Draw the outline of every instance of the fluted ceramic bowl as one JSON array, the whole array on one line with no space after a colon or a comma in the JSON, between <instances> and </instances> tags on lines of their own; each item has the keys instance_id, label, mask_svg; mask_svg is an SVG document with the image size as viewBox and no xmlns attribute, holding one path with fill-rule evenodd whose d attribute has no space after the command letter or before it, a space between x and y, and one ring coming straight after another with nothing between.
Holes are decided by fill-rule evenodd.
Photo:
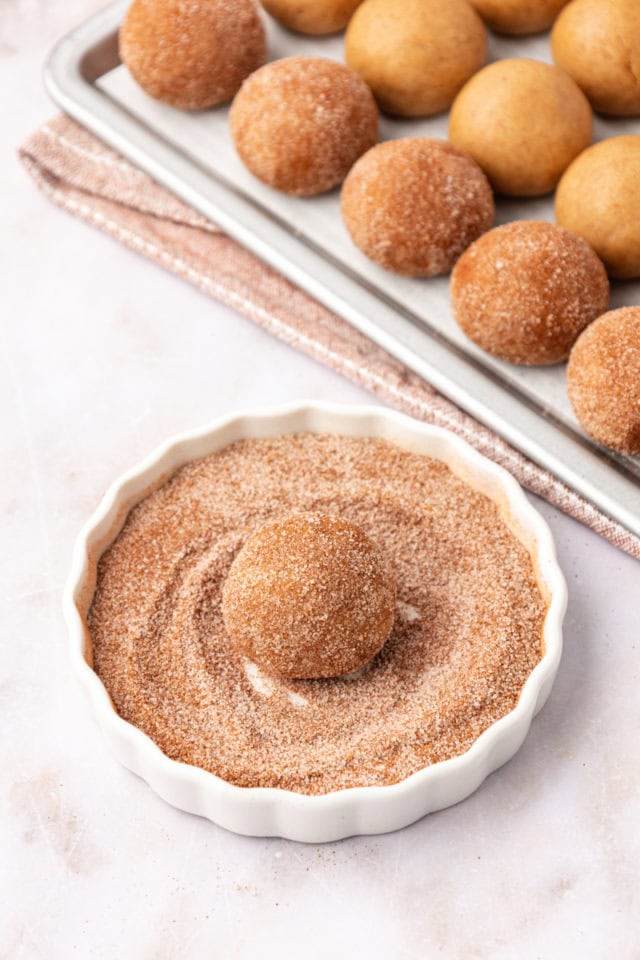
<instances>
[{"instance_id":1,"label":"fluted ceramic bowl","mask_svg":"<svg viewBox=\"0 0 640 960\"><path fill-rule=\"evenodd\" d=\"M63 601L73 666L90 703L91 710L115 755L125 766L143 778L164 800L183 810L203 816L228 829L244 835L283 837L308 842L325 842L350 836L394 831L429 813L459 802L476 790L486 777L510 759L520 747L535 716L548 697L560 661L566 589L549 528L512 477L453 434L382 408L306 403L255 412L242 412L171 439L113 484L78 537ZM503 519L532 556L539 586L549 606L543 629L544 654L524 685L515 708L484 731L465 753L423 769L394 785L345 789L322 795L306 795L275 788L247 788L235 786L202 769L169 759L144 732L119 717L103 684L92 668L92 645L85 621L95 589L98 559L120 532L129 510L187 462L207 455L240 439L272 437L299 432L328 433L382 438L410 451L426 455L446 463L455 474L496 503Z\"/></svg>"}]
</instances>

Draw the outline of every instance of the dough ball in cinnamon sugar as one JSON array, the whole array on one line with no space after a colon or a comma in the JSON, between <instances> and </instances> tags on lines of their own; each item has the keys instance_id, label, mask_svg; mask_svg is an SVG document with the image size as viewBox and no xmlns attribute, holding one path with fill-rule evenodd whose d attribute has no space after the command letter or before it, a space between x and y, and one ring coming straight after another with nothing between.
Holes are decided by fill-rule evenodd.
<instances>
[{"instance_id":1,"label":"dough ball in cinnamon sugar","mask_svg":"<svg viewBox=\"0 0 640 960\"><path fill-rule=\"evenodd\" d=\"M569 397L577 417L586 431L599 442L622 453L640 455L640 307L634 306L610 311L601 316L580 335L571 352L567 372Z\"/></svg>"},{"instance_id":2,"label":"dough ball in cinnamon sugar","mask_svg":"<svg viewBox=\"0 0 640 960\"><path fill-rule=\"evenodd\" d=\"M577 157L564 174L558 186L555 199L555 212L557 223L585 238L602 259L611 277L622 279L640 277L640 154L640 135L631 134L604 140L594 145Z\"/></svg>"},{"instance_id":3,"label":"dough ball in cinnamon sugar","mask_svg":"<svg viewBox=\"0 0 640 960\"><path fill-rule=\"evenodd\" d=\"M239 88L243 80L264 62L266 53L265 33L261 18L254 0L191 0L187 4L181 0L133 0L122 25L119 39L120 55L135 80L151 96L181 109L194 110L215 106L231 99Z\"/></svg>"},{"instance_id":4,"label":"dough ball in cinnamon sugar","mask_svg":"<svg viewBox=\"0 0 640 960\"><path fill-rule=\"evenodd\" d=\"M364 0L351 19L345 38L345 61L364 78L371 88L381 108L390 113L405 116L421 116L435 114L449 107L456 94L473 73L483 66L487 58L486 32L481 20L466 0Z\"/></svg>"},{"instance_id":5,"label":"dough ball in cinnamon sugar","mask_svg":"<svg viewBox=\"0 0 640 960\"><path fill-rule=\"evenodd\" d=\"M277 20L288 29L304 34L313 35L324 35L333 33L343 30L354 12L363 0L261 0L263 7Z\"/></svg>"},{"instance_id":6,"label":"dough ball in cinnamon sugar","mask_svg":"<svg viewBox=\"0 0 640 960\"><path fill-rule=\"evenodd\" d=\"M354 243L365 255L389 271L413 277L427 277L448 272L459 256L477 237L491 226L495 211L493 196L488 181L476 163L465 153L447 142L428 138L406 138L384 142L374 147L357 162L344 183L341 200L343 219Z\"/></svg>"},{"instance_id":7,"label":"dough ball in cinnamon sugar","mask_svg":"<svg viewBox=\"0 0 640 960\"><path fill-rule=\"evenodd\" d=\"M253 175L271 187L291 195L306 196L326 192L341 183L356 160L378 140L378 111L370 90L358 75L340 63L328 59L296 56L268 63L246 80L233 102L230 113L231 133L239 156Z\"/></svg>"},{"instance_id":8,"label":"dough ball in cinnamon sugar","mask_svg":"<svg viewBox=\"0 0 640 960\"><path fill-rule=\"evenodd\" d=\"M489 27L497 32L512 35L520 35L536 33L549 29L556 17L569 0L469 0Z\"/></svg>"},{"instance_id":9,"label":"dough ball in cinnamon sugar","mask_svg":"<svg viewBox=\"0 0 640 960\"><path fill-rule=\"evenodd\" d=\"M594 109L603 113L622 116L640 116L640 5L637 0L574 0L564 10L556 22L552 35L552 49L555 62L572 76L589 99Z\"/></svg>"},{"instance_id":10,"label":"dough ball in cinnamon sugar","mask_svg":"<svg viewBox=\"0 0 640 960\"><path fill-rule=\"evenodd\" d=\"M539 221L517 221L492 229L470 247L455 266L451 280L451 301L455 318L466 335L484 350L504 360L522 365L550 365L566 359L574 342L582 330L609 306L609 285L604 265L584 240L550 223Z\"/></svg>"},{"instance_id":11,"label":"dough ball in cinnamon sugar","mask_svg":"<svg viewBox=\"0 0 640 960\"><path fill-rule=\"evenodd\" d=\"M483 169L497 192L514 196L537 196L553 190L562 174L574 158L592 142L593 118L589 102L573 79L563 69L535 60L519 58L496 61L477 73L458 94L451 109L449 120L449 137L452 142L469 152Z\"/></svg>"},{"instance_id":12,"label":"dough ball in cinnamon sugar","mask_svg":"<svg viewBox=\"0 0 640 960\"><path fill-rule=\"evenodd\" d=\"M340 676L359 669L381 649L391 631L395 612L396 590L381 553L360 527L340 518L316 513L303 513L266 525L250 536L234 560L224 584L222 606L225 627L230 638L240 652L271 674L289 678L314 679Z\"/></svg>"}]
</instances>

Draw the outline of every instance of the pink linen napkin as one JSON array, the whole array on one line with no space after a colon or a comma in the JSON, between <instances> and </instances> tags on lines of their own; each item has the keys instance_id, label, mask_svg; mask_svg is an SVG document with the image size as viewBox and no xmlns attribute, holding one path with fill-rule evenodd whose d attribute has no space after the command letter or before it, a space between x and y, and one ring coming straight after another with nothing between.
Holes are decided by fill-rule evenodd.
<instances>
[{"instance_id":1,"label":"pink linen napkin","mask_svg":"<svg viewBox=\"0 0 640 960\"><path fill-rule=\"evenodd\" d=\"M398 409L422 421L443 426L462 437L484 455L506 468L522 485L586 525L624 551L640 560L640 540L523 455L437 393L428 383L240 246L200 215L66 116L58 116L31 136L19 151L22 161L44 193L57 204L236 309L283 340L329 366Z\"/></svg>"}]
</instances>

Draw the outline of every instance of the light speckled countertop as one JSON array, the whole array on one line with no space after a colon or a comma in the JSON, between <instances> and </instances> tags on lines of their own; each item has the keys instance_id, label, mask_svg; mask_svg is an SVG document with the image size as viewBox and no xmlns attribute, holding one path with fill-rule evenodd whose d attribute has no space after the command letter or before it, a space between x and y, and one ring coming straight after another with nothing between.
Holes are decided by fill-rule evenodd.
<instances>
[{"instance_id":1,"label":"light speckled countertop","mask_svg":"<svg viewBox=\"0 0 640 960\"><path fill-rule=\"evenodd\" d=\"M239 838L167 806L107 754L69 672L59 600L74 536L110 481L168 435L235 408L306 397L369 402L370 396L268 336L240 317L51 206L38 194L14 158L14 147L52 111L38 79L44 54L59 35L101 5L93 0L4 0L0 9L0 68L3 126L0 274L2 286L2 504L3 628L0 649L1 876L0 956L10 958L136 958L140 960L251 957L465 958L636 959L640 956L640 696L640 566L545 504L539 506L554 530L570 590L564 658L553 694L518 756L465 802L394 835L350 840L321 847Z\"/></svg>"}]
</instances>

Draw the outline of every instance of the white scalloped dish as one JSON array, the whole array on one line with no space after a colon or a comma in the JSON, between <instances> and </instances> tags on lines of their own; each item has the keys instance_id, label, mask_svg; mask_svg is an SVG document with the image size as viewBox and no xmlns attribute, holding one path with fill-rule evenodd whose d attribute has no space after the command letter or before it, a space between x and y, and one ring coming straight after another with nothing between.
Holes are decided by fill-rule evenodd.
<instances>
[{"instance_id":1,"label":"white scalloped dish","mask_svg":"<svg viewBox=\"0 0 640 960\"><path fill-rule=\"evenodd\" d=\"M183 810L204 816L227 829L246 835L277 836L309 842L325 842L353 835L388 832L406 826L425 814L459 802L475 790L487 776L511 758L523 742L533 718L548 697L560 661L566 590L549 529L512 477L451 433L382 408L303 404L258 412L245 412L169 441L112 486L79 536L64 597L64 612L70 635L72 662L96 718L113 752L124 765L142 777L163 799ZM465 753L430 765L393 785L350 788L313 796L270 787L240 787L227 782L206 770L170 759L145 733L119 716L103 683L92 668L92 645L86 621L95 590L98 560L119 534L130 510L182 466L242 439L273 437L305 432L381 438L412 452L426 455L447 464L452 472L496 504L502 518L531 555L538 584L547 604L542 639L543 655L529 676L513 709L486 729Z\"/></svg>"}]
</instances>

